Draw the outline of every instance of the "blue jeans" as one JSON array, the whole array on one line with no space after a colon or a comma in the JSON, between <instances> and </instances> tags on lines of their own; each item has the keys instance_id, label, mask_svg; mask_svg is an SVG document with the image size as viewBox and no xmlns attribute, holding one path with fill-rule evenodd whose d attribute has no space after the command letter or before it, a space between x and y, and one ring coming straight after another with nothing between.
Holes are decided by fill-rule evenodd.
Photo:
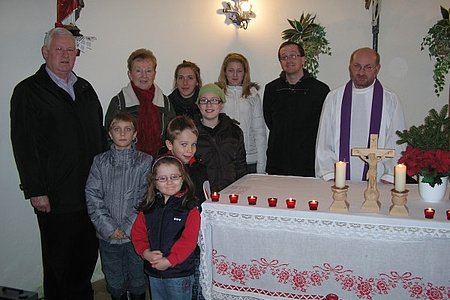
<instances>
[{"instance_id":1,"label":"blue jeans","mask_svg":"<svg viewBox=\"0 0 450 300\"><path fill-rule=\"evenodd\" d=\"M111 244L100 239L99 244L100 253L102 268L106 280L108 292L114 297L118 298L127 291L137 295L144 294L147 284L147 279L145 274L143 261L136 253L131 242L123 244Z\"/></svg>"},{"instance_id":2,"label":"blue jeans","mask_svg":"<svg viewBox=\"0 0 450 300\"><path fill-rule=\"evenodd\" d=\"M200 272L199 268L200 264L200 250L197 245L196 251L195 249L194 264L195 268L194 279L192 296L192 300L204 300L203 294L202 293L202 289L199 281L200 277Z\"/></svg>"},{"instance_id":3,"label":"blue jeans","mask_svg":"<svg viewBox=\"0 0 450 300\"><path fill-rule=\"evenodd\" d=\"M192 289L194 278L194 274L186 277L172 278L161 278L149 277L150 286L151 292L151 300L191 300L192 294Z\"/></svg>"}]
</instances>

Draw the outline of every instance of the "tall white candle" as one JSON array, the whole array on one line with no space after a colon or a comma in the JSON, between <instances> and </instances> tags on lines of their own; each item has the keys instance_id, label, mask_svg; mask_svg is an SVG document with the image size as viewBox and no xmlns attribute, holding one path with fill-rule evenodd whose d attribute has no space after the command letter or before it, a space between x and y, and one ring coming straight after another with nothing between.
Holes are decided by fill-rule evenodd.
<instances>
[{"instance_id":1,"label":"tall white candle","mask_svg":"<svg viewBox=\"0 0 450 300\"><path fill-rule=\"evenodd\" d=\"M402 192L405 190L406 182L406 166L403 164L397 164L395 167L394 172L395 178L394 183L394 187L397 192Z\"/></svg>"},{"instance_id":2,"label":"tall white candle","mask_svg":"<svg viewBox=\"0 0 450 300\"><path fill-rule=\"evenodd\" d=\"M338 188L343 188L345 187L346 173L346 163L341 161L335 163L335 186Z\"/></svg>"}]
</instances>

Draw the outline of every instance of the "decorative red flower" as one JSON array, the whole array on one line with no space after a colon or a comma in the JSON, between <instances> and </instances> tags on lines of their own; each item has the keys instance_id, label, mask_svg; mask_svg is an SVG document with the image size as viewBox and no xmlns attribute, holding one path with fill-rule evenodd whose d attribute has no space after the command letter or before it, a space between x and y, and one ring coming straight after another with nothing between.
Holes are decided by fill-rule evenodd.
<instances>
[{"instance_id":1,"label":"decorative red flower","mask_svg":"<svg viewBox=\"0 0 450 300\"><path fill-rule=\"evenodd\" d=\"M419 283L418 285L417 283L410 287L411 298L412 297L417 298L421 296L423 293L423 288Z\"/></svg>"},{"instance_id":2,"label":"decorative red flower","mask_svg":"<svg viewBox=\"0 0 450 300\"><path fill-rule=\"evenodd\" d=\"M431 300L437 300L444 299L442 291L435 287L433 287L428 290L427 290L426 294L429 298Z\"/></svg>"},{"instance_id":3,"label":"decorative red flower","mask_svg":"<svg viewBox=\"0 0 450 300\"><path fill-rule=\"evenodd\" d=\"M363 281L357 285L357 289L360 294L365 296L370 295L373 289L371 283L367 281Z\"/></svg>"},{"instance_id":4,"label":"decorative red flower","mask_svg":"<svg viewBox=\"0 0 450 300\"><path fill-rule=\"evenodd\" d=\"M290 273L288 271L284 270L280 272L278 276L278 281L281 283L286 283L290 276Z\"/></svg>"},{"instance_id":5,"label":"decorative red flower","mask_svg":"<svg viewBox=\"0 0 450 300\"><path fill-rule=\"evenodd\" d=\"M217 267L217 271L218 273L223 275L227 272L228 268L228 264L224 262L220 262Z\"/></svg>"},{"instance_id":6,"label":"decorative red flower","mask_svg":"<svg viewBox=\"0 0 450 300\"><path fill-rule=\"evenodd\" d=\"M389 289L387 283L383 280L379 280L376 285L376 287L380 294L387 294Z\"/></svg>"},{"instance_id":7,"label":"decorative red flower","mask_svg":"<svg viewBox=\"0 0 450 300\"><path fill-rule=\"evenodd\" d=\"M346 290L350 290L354 285L355 283L353 278L349 276L347 277L342 280L342 284L343 286Z\"/></svg>"},{"instance_id":8,"label":"decorative red flower","mask_svg":"<svg viewBox=\"0 0 450 300\"><path fill-rule=\"evenodd\" d=\"M261 275L261 272L259 268L255 266L251 266L249 269L249 274L252 279L259 279Z\"/></svg>"},{"instance_id":9,"label":"decorative red flower","mask_svg":"<svg viewBox=\"0 0 450 300\"><path fill-rule=\"evenodd\" d=\"M322 279L319 274L315 273L312 273L310 277L310 279L314 286L315 285L321 285Z\"/></svg>"},{"instance_id":10,"label":"decorative red flower","mask_svg":"<svg viewBox=\"0 0 450 300\"><path fill-rule=\"evenodd\" d=\"M232 276L233 276L232 280L234 281L238 281L242 282L245 277L245 273L243 269L241 267L235 266L231 271Z\"/></svg>"},{"instance_id":11,"label":"decorative red flower","mask_svg":"<svg viewBox=\"0 0 450 300\"><path fill-rule=\"evenodd\" d=\"M307 282L305 277L303 275L299 274L295 274L293 277L293 283L295 287L300 288L304 288Z\"/></svg>"}]
</instances>

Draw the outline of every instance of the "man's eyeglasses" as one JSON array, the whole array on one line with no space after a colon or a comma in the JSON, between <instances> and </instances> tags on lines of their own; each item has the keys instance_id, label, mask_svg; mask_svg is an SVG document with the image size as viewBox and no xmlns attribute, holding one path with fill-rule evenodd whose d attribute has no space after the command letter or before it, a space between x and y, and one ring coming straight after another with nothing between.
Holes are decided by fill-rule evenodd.
<instances>
[{"instance_id":1,"label":"man's eyeglasses","mask_svg":"<svg viewBox=\"0 0 450 300\"><path fill-rule=\"evenodd\" d=\"M77 49L71 48L67 48L57 47L54 49L58 54L62 54L66 52L69 54L74 54L76 50Z\"/></svg>"},{"instance_id":2,"label":"man's eyeglasses","mask_svg":"<svg viewBox=\"0 0 450 300\"><path fill-rule=\"evenodd\" d=\"M213 98L209 99L205 98L200 98L199 100L199 104L204 105L205 105L209 103L213 105L216 105L220 103L221 101L221 99L219 98Z\"/></svg>"},{"instance_id":3,"label":"man's eyeglasses","mask_svg":"<svg viewBox=\"0 0 450 300\"><path fill-rule=\"evenodd\" d=\"M155 178L155 180L161 183L164 183L170 180L171 181L176 181L181 179L182 177L182 175L177 174L173 174L169 176L162 176Z\"/></svg>"},{"instance_id":4,"label":"man's eyeglasses","mask_svg":"<svg viewBox=\"0 0 450 300\"><path fill-rule=\"evenodd\" d=\"M373 72L371 71L375 70L376 66L372 65L365 65L363 66L359 64L353 64L350 66L352 70L356 71L360 71L362 70L366 72Z\"/></svg>"},{"instance_id":5,"label":"man's eyeglasses","mask_svg":"<svg viewBox=\"0 0 450 300\"><path fill-rule=\"evenodd\" d=\"M303 57L302 56L301 54L292 54L288 55L284 55L280 57L281 62L282 61L293 60L299 57Z\"/></svg>"}]
</instances>

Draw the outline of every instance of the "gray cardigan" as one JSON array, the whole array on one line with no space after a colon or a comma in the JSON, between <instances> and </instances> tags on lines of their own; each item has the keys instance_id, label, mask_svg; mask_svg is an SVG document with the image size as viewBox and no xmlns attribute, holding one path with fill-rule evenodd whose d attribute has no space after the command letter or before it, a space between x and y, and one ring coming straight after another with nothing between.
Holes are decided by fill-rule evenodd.
<instances>
[{"instance_id":1,"label":"gray cardigan","mask_svg":"<svg viewBox=\"0 0 450 300\"><path fill-rule=\"evenodd\" d=\"M97 232L99 238L112 244L118 244L130 242L130 239L118 240L114 240L110 238L116 229L119 228L124 231L127 236L130 238L131 228L137 215L136 206L143 198L147 190L147 175L151 169L153 160L152 156L136 150L135 147L125 150L117 150L113 144L110 150L95 156L85 188L88 212Z\"/></svg>"}]
</instances>

